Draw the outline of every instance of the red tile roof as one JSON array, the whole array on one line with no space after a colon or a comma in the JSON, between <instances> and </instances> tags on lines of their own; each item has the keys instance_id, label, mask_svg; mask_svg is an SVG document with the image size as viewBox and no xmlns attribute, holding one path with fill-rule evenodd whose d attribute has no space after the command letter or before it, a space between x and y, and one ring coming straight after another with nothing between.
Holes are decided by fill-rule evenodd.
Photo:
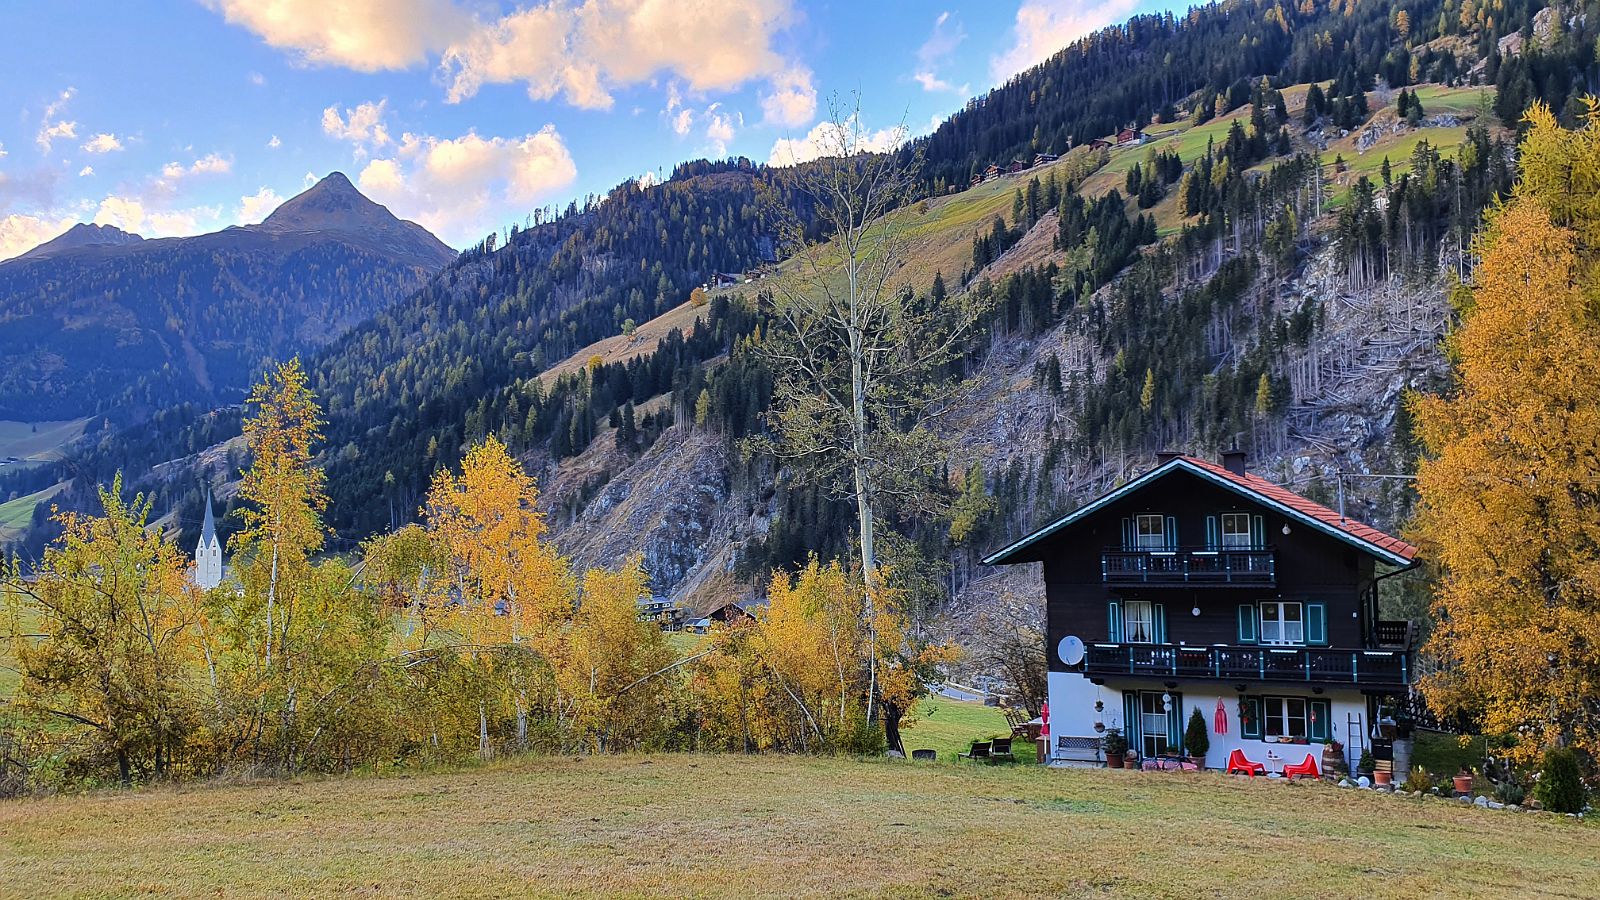
<instances>
[{"instance_id":1,"label":"red tile roof","mask_svg":"<svg viewBox=\"0 0 1600 900\"><path fill-rule=\"evenodd\" d=\"M1248 491L1340 530L1356 538L1409 561L1415 558L1419 548L1373 527L1341 515L1335 511L1253 474L1237 474L1218 464L1191 456L1183 456L1185 462L1231 482Z\"/></svg>"}]
</instances>

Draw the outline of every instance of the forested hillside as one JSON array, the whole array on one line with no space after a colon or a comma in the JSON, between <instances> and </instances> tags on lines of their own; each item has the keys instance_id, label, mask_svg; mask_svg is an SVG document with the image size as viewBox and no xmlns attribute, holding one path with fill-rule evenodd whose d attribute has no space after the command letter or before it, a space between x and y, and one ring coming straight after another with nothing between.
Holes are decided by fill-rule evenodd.
<instances>
[{"instance_id":1,"label":"forested hillside","mask_svg":"<svg viewBox=\"0 0 1600 900\"><path fill-rule=\"evenodd\" d=\"M105 413L124 423L135 423L152 411L186 401L217 405L239 402L265 360L313 349L417 288L455 254L420 226L399 220L359 194L342 174L336 173L289 201L263 223L195 237L152 240L82 226L0 268L0 419L41 420Z\"/></svg>"},{"instance_id":2,"label":"forested hillside","mask_svg":"<svg viewBox=\"0 0 1600 900\"><path fill-rule=\"evenodd\" d=\"M1510 187L1514 133L1526 103L1541 98L1578 125L1578 95L1596 85L1594 5L1436 0L1280 4L1243 0L1199 7L1183 16L1146 16L1090 36L973 102L903 154L920 152L922 196L900 212L916 239L905 277L920 298L979 297L990 309L950 378L972 378L975 393L947 418L960 452L947 465L944 514L890 513L890 554L925 563L939 601L972 595L978 553L1137 469L1167 446L1203 452L1237 444L1251 450L1254 467L1332 503L1337 472L1402 472L1412 453L1399 395L1438 376L1448 280L1470 268L1468 248L1483 209ZM538 472L557 540L585 565L641 550L656 591L689 600L754 591L768 568L847 552L848 510L744 441L765 431L774 378L762 353L761 280L715 287L717 273L760 273L779 263L760 193L791 203L792 173L737 161L685 164L663 185L622 184L609 195L473 248L408 297L308 359L313 385L328 413L326 465L336 548L414 518L431 475L492 433ZM142 429L100 435L74 457L69 499L124 468L183 523L197 520L201 478L226 486L239 468L236 413L169 407ZM1351 510L1390 525L1411 501L1393 481L1344 482ZM1062 159L968 188L975 173L1043 152ZM69 476L66 468L0 481L0 494L32 492ZM1145 128L1148 144L1099 150L1083 146L1128 124ZM632 343L635 328L670 312L650 338L611 362L593 343Z\"/></svg>"}]
</instances>

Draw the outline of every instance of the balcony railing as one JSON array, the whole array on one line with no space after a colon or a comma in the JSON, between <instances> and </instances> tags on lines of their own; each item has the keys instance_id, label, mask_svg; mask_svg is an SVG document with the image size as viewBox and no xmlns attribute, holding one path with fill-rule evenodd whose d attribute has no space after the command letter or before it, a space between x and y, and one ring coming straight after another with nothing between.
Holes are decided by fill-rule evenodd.
<instances>
[{"instance_id":1,"label":"balcony railing","mask_svg":"<svg viewBox=\"0 0 1600 900\"><path fill-rule=\"evenodd\" d=\"M1108 584L1136 584L1156 586L1272 586L1276 584L1275 553L1271 548L1242 549L1178 548L1167 550L1139 550L1109 549L1102 553L1103 581Z\"/></svg>"},{"instance_id":2,"label":"balcony railing","mask_svg":"<svg viewBox=\"0 0 1600 900\"><path fill-rule=\"evenodd\" d=\"M1084 664L1086 675L1138 675L1164 677L1366 685L1401 686L1409 684L1410 674L1407 653L1396 651L1295 647L1191 646L1095 643L1088 646Z\"/></svg>"}]
</instances>

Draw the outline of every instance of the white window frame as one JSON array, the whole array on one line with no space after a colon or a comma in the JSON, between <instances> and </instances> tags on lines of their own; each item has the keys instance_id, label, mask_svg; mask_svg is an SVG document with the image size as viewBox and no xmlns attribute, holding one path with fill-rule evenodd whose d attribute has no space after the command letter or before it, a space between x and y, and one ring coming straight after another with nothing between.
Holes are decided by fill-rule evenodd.
<instances>
[{"instance_id":1,"label":"white window frame","mask_svg":"<svg viewBox=\"0 0 1600 900\"><path fill-rule=\"evenodd\" d=\"M1166 754L1170 748L1168 743L1169 729L1169 714L1163 707L1162 693L1142 691L1138 695L1142 745L1139 749L1145 758L1158 757ZM1151 712L1152 705L1155 711Z\"/></svg>"},{"instance_id":2,"label":"white window frame","mask_svg":"<svg viewBox=\"0 0 1600 900\"><path fill-rule=\"evenodd\" d=\"M1305 616L1304 603L1297 601L1274 601L1259 602L1259 640L1262 645L1281 646L1305 646ZM1292 609L1297 614L1292 621L1286 614ZM1272 610L1277 614L1269 618L1268 609Z\"/></svg>"},{"instance_id":3,"label":"white window frame","mask_svg":"<svg viewBox=\"0 0 1600 900\"><path fill-rule=\"evenodd\" d=\"M1135 543L1136 549L1146 551L1159 551L1168 549L1168 541L1165 533L1166 517L1161 514L1137 514L1135 518ZM1146 532L1147 523L1153 523L1155 527L1153 531Z\"/></svg>"},{"instance_id":4,"label":"white window frame","mask_svg":"<svg viewBox=\"0 0 1600 900\"><path fill-rule=\"evenodd\" d=\"M1309 739L1310 714L1309 701L1302 697L1264 696L1261 700L1263 723L1263 735L1272 737ZM1293 730L1297 722L1299 730ZM1297 705L1298 713L1294 712Z\"/></svg>"},{"instance_id":5,"label":"white window frame","mask_svg":"<svg viewBox=\"0 0 1600 900\"><path fill-rule=\"evenodd\" d=\"M1221 529L1220 533L1221 549L1252 549L1254 542L1252 531L1251 517L1250 513L1222 513L1220 517ZM1229 523L1242 523L1244 531L1240 532L1230 530Z\"/></svg>"},{"instance_id":6,"label":"white window frame","mask_svg":"<svg viewBox=\"0 0 1600 900\"><path fill-rule=\"evenodd\" d=\"M1123 634L1125 643L1154 643L1154 607L1150 601L1134 600L1124 600L1123 605ZM1143 637L1136 637L1138 628L1143 625Z\"/></svg>"}]
</instances>

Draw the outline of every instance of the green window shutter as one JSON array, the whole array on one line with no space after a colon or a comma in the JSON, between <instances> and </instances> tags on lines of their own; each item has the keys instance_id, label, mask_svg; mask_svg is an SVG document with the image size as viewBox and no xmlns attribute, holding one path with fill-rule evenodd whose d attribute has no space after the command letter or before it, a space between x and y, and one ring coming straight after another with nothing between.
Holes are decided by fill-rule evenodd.
<instances>
[{"instance_id":1,"label":"green window shutter","mask_svg":"<svg viewBox=\"0 0 1600 900\"><path fill-rule=\"evenodd\" d=\"M1130 747L1142 754L1141 717L1139 713L1138 693L1130 691L1124 691L1124 734Z\"/></svg>"},{"instance_id":2,"label":"green window shutter","mask_svg":"<svg viewBox=\"0 0 1600 900\"><path fill-rule=\"evenodd\" d=\"M1167 644L1167 638L1166 617L1163 603L1152 604L1153 642L1157 644Z\"/></svg>"},{"instance_id":3,"label":"green window shutter","mask_svg":"<svg viewBox=\"0 0 1600 900\"><path fill-rule=\"evenodd\" d=\"M1183 717L1182 694L1177 692L1170 692L1171 702L1168 711L1168 743L1169 747L1181 753L1183 745Z\"/></svg>"},{"instance_id":4,"label":"green window shutter","mask_svg":"<svg viewBox=\"0 0 1600 900\"><path fill-rule=\"evenodd\" d=\"M1217 517L1213 515L1206 517L1206 543L1207 549L1219 549L1221 544Z\"/></svg>"},{"instance_id":5,"label":"green window shutter","mask_svg":"<svg viewBox=\"0 0 1600 900\"><path fill-rule=\"evenodd\" d=\"M1259 515L1254 515L1251 519L1251 540L1253 549L1263 549L1266 545L1264 523L1263 517Z\"/></svg>"},{"instance_id":6,"label":"green window shutter","mask_svg":"<svg viewBox=\"0 0 1600 900\"><path fill-rule=\"evenodd\" d=\"M1133 519L1125 516L1122 520L1122 548L1125 550L1133 550L1136 546L1136 534Z\"/></svg>"},{"instance_id":7,"label":"green window shutter","mask_svg":"<svg viewBox=\"0 0 1600 900\"><path fill-rule=\"evenodd\" d=\"M1305 633L1307 643L1311 645L1325 645L1329 643L1326 606L1322 603L1308 603L1305 608L1306 618Z\"/></svg>"},{"instance_id":8,"label":"green window shutter","mask_svg":"<svg viewBox=\"0 0 1600 900\"><path fill-rule=\"evenodd\" d=\"M1239 604L1238 609L1238 644L1253 644L1258 643L1257 610L1254 604Z\"/></svg>"},{"instance_id":9,"label":"green window shutter","mask_svg":"<svg viewBox=\"0 0 1600 900\"><path fill-rule=\"evenodd\" d=\"M1123 637L1122 609L1119 602L1112 601L1108 605L1108 641L1114 643L1122 643Z\"/></svg>"},{"instance_id":10,"label":"green window shutter","mask_svg":"<svg viewBox=\"0 0 1600 900\"><path fill-rule=\"evenodd\" d=\"M1165 520L1165 537L1168 550L1176 550L1179 546L1177 525L1175 517L1169 516Z\"/></svg>"},{"instance_id":11,"label":"green window shutter","mask_svg":"<svg viewBox=\"0 0 1600 900\"><path fill-rule=\"evenodd\" d=\"M1326 742L1330 739L1331 712L1331 701L1324 699L1313 699L1308 701L1307 707L1308 713L1308 737L1309 741Z\"/></svg>"},{"instance_id":12,"label":"green window shutter","mask_svg":"<svg viewBox=\"0 0 1600 900\"><path fill-rule=\"evenodd\" d=\"M1240 730L1241 736L1247 739L1261 739L1264 733L1262 715L1262 704L1259 697L1240 697Z\"/></svg>"}]
</instances>

